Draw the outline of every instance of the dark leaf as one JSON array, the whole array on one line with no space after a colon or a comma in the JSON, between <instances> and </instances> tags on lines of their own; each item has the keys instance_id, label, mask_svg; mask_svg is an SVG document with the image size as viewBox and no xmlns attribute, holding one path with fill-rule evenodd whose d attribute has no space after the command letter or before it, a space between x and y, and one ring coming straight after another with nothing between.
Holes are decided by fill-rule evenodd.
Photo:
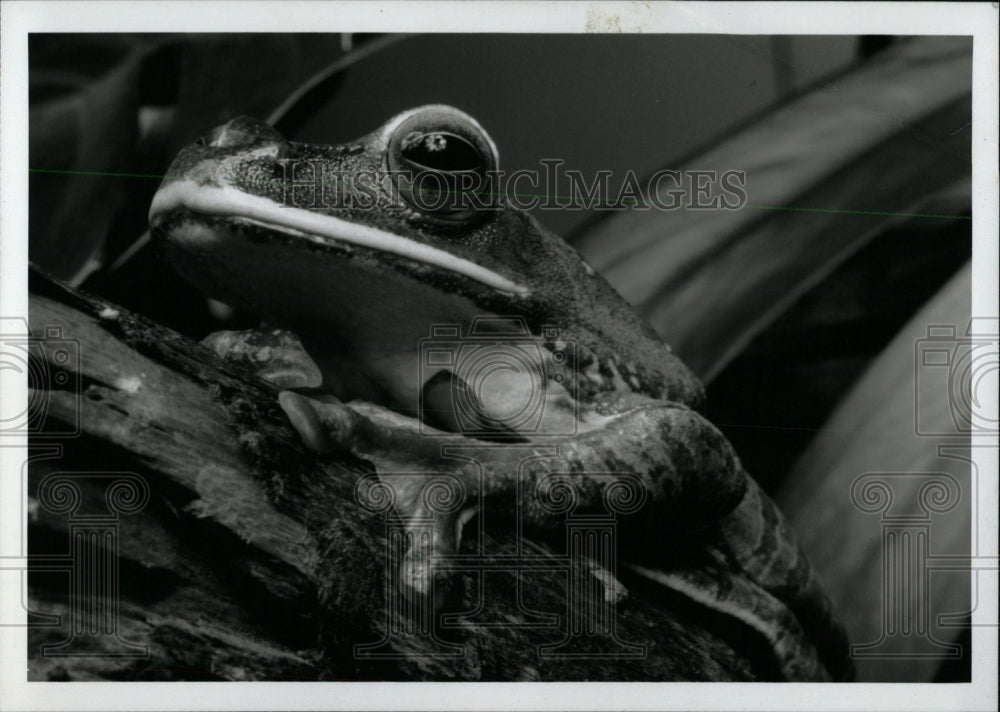
<instances>
[{"instance_id":1,"label":"dark leaf","mask_svg":"<svg viewBox=\"0 0 1000 712\"><path fill-rule=\"evenodd\" d=\"M106 236L128 194L128 181L124 176L131 167L138 133L139 96L137 79L143 47L130 47L100 77L74 92L49 99L31 107L31 121L29 165L31 170L30 235L31 258L54 274L78 284L100 261Z\"/></svg>"},{"instance_id":2,"label":"dark leaf","mask_svg":"<svg viewBox=\"0 0 1000 712\"><path fill-rule=\"evenodd\" d=\"M777 110L718 146L686 162L685 169L745 172L748 206L737 210L648 210L618 214L594 226L576 242L578 248L653 324L697 374L709 380L801 293L905 213L915 210L921 199L969 174L970 43L963 39L927 38L904 43Z\"/></svg>"}]
</instances>

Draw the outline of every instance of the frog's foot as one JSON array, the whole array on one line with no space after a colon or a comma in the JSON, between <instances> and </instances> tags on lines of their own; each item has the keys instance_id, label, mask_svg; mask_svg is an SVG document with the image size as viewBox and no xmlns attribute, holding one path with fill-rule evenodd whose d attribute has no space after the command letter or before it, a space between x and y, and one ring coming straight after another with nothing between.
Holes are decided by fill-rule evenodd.
<instances>
[{"instance_id":1,"label":"frog's foot","mask_svg":"<svg viewBox=\"0 0 1000 712\"><path fill-rule=\"evenodd\" d=\"M322 375L318 366L306 352L297 336L290 331L270 328L265 330L224 331L214 332L202 340L203 344L228 361L243 365L251 369L261 378L280 388L318 388L322 383Z\"/></svg>"},{"instance_id":2,"label":"frog's foot","mask_svg":"<svg viewBox=\"0 0 1000 712\"><path fill-rule=\"evenodd\" d=\"M466 462L447 459L441 455L440 443L421 434L418 423L412 419L372 404L344 404L331 397L320 400L284 390L279 396L279 403L306 446L320 454L333 451L349 453L374 465L377 476L363 479L358 488L359 504L372 510L372 502L390 502L406 530L408 548L400 563L399 578L402 591L410 599L434 595L434 585L449 583L449 576L439 568L441 561L458 553L464 526L478 511L478 485Z\"/></svg>"}]
</instances>

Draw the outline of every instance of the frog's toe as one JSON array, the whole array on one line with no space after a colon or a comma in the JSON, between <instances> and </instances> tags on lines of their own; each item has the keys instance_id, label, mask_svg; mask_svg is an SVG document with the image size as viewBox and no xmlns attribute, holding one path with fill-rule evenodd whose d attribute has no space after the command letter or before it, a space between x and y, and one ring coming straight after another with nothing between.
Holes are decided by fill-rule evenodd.
<instances>
[{"instance_id":1,"label":"frog's toe","mask_svg":"<svg viewBox=\"0 0 1000 712\"><path fill-rule=\"evenodd\" d=\"M445 592L452 581L451 573L440 565L443 561L458 554L463 527L477 512L477 507L464 507L456 511L434 515L428 532L427 517L399 512L400 516L413 522L407 527L409 547L400 564L400 581L402 593L411 600L417 597L432 597L436 608L444 598L435 596L435 583L439 587L438 592Z\"/></svg>"},{"instance_id":2,"label":"frog's toe","mask_svg":"<svg viewBox=\"0 0 1000 712\"><path fill-rule=\"evenodd\" d=\"M449 522L435 523L432 533L426 532L422 526L408 527L409 546L400 564L399 580L402 593L411 600L421 597L429 597L433 595L435 582L447 582L447 574L440 569L438 558L457 554L455 544L441 535L449 526Z\"/></svg>"},{"instance_id":3,"label":"frog's toe","mask_svg":"<svg viewBox=\"0 0 1000 712\"><path fill-rule=\"evenodd\" d=\"M438 592L445 592L451 579L449 571L442 563L457 554L464 526L477 513L477 482L454 461L441 459L439 442L428 443L414 423L379 406L355 402L346 405L331 396L313 397L290 391L281 391L278 402L306 446L319 454L336 451L352 454L369 462L376 468L378 486L389 490L396 517L404 526L406 551L399 563L398 579L401 591L410 601L430 596L436 608L443 598L435 597Z\"/></svg>"},{"instance_id":4,"label":"frog's toe","mask_svg":"<svg viewBox=\"0 0 1000 712\"><path fill-rule=\"evenodd\" d=\"M587 564L589 569L590 574L600 581L604 588L604 599L606 603L615 604L619 603L625 599L628 595L628 590L625 585L621 583L613 573L593 560L588 560Z\"/></svg>"},{"instance_id":5,"label":"frog's toe","mask_svg":"<svg viewBox=\"0 0 1000 712\"><path fill-rule=\"evenodd\" d=\"M464 527L478 513L478 507L460 476L453 473L417 472L402 473L379 473L379 481L393 492L393 505L397 516L405 525L407 550L400 563L399 580L403 595L411 600L423 597L432 597L436 608L444 598L435 594L446 593L452 579L451 572L441 564L458 554Z\"/></svg>"},{"instance_id":6,"label":"frog's toe","mask_svg":"<svg viewBox=\"0 0 1000 712\"><path fill-rule=\"evenodd\" d=\"M338 406L331 403L319 403L306 396L290 391L282 391L278 397L279 404L305 445L316 453L325 453L335 448L343 438L345 426L337 424L338 410L347 410L342 405ZM346 412L341 419L346 420Z\"/></svg>"},{"instance_id":7,"label":"frog's toe","mask_svg":"<svg viewBox=\"0 0 1000 712\"><path fill-rule=\"evenodd\" d=\"M244 365L252 370L261 378L281 388L318 388L323 382L322 374L318 366L308 354L295 334L287 330L270 329L262 331L257 330L213 332L201 342L226 360Z\"/></svg>"}]
</instances>

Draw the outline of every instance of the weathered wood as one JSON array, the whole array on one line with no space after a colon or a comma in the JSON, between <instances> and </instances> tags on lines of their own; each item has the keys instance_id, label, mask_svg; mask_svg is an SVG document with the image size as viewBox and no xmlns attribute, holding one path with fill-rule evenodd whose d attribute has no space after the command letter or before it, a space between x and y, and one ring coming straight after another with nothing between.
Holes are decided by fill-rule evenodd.
<instances>
[{"instance_id":1,"label":"weathered wood","mask_svg":"<svg viewBox=\"0 0 1000 712\"><path fill-rule=\"evenodd\" d=\"M354 482L369 471L365 463L338 456L319 459L305 452L276 404L276 391L182 336L113 305L32 274L30 309L34 334L56 325L79 345L79 368L60 390L57 378L42 384L49 423L80 423L80 436L64 440L60 456L45 458L42 439L34 440L36 458L30 469L29 494L36 498L39 480L51 471L130 471L144 477L153 495L141 513L122 517L119 532L120 590L120 638L149 648L146 658L54 658L39 656L39 645L57 643L68 635L65 627L33 628L29 641L32 679L261 680L305 679L502 680L745 680L768 675L759 641L736 641L723 623L709 621L659 590L623 577L631 595L616 608L618 639L647 647L645 656L634 659L614 658L597 638L582 647L592 658L541 657L538 646L560 642L564 635L567 607L565 572L518 574L506 570L462 577L461 593L446 609L461 613L452 629L440 631L441 640L462 646L457 657L433 657L433 643L414 636L390 637L388 650L399 659L375 660L356 657L353 646L382 640L386 632L385 524L354 501ZM37 506L28 532L31 556L66 552L67 519ZM41 612L69 615L65 574L35 571L30 578L31 608ZM512 531L488 530L484 546L499 555L513 553L517 542ZM559 543L527 542L540 556L557 554ZM535 611L555 615L558 626L538 629ZM59 364L42 348L48 374L74 365ZM592 624L595 608L586 601L577 604Z\"/></svg>"}]
</instances>

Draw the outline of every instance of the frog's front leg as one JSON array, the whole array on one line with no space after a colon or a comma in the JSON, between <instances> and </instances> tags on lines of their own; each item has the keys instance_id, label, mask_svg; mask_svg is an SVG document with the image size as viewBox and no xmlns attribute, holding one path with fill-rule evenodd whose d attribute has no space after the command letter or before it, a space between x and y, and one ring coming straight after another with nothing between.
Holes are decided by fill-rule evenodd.
<instances>
[{"instance_id":1,"label":"frog's front leg","mask_svg":"<svg viewBox=\"0 0 1000 712\"><path fill-rule=\"evenodd\" d=\"M442 445L465 445L466 439L460 436L426 437L416 420L376 405L362 402L345 404L330 398L319 400L290 391L282 391L278 402L307 447L320 454L331 452L348 453L373 464L379 484L385 488L376 497L386 497L409 530L410 546L403 556L398 574L404 595L411 598L431 595L435 583L448 583L447 578L435 567L438 561L458 552L463 526L476 514L482 479L474 462L466 458L449 458L443 454Z\"/></svg>"},{"instance_id":2,"label":"frog's front leg","mask_svg":"<svg viewBox=\"0 0 1000 712\"><path fill-rule=\"evenodd\" d=\"M427 593L438 576L433 563L458 551L463 524L480 503L492 513L512 514L516 508L525 526L550 530L563 525L566 512L553 510L545 488L558 480L572 484L577 510L606 511L626 489L646 503L635 516L652 522L673 521L679 529L704 527L730 510L742 496L746 485L734 454L723 437L697 414L682 405L642 403L604 412L587 431L554 444L487 443L457 434L438 432L430 438L421 422L374 404L362 402L322 402L287 390L279 395L279 402L305 443L316 452L345 451L373 464L377 475L393 489L396 511L405 521L435 521L433 536L413 539L420 543L404 556L401 578L412 593ZM429 512L425 490L441 480L457 482L465 502L439 512ZM605 583L608 599L619 600L625 589L608 573L589 561L591 573Z\"/></svg>"}]
</instances>

